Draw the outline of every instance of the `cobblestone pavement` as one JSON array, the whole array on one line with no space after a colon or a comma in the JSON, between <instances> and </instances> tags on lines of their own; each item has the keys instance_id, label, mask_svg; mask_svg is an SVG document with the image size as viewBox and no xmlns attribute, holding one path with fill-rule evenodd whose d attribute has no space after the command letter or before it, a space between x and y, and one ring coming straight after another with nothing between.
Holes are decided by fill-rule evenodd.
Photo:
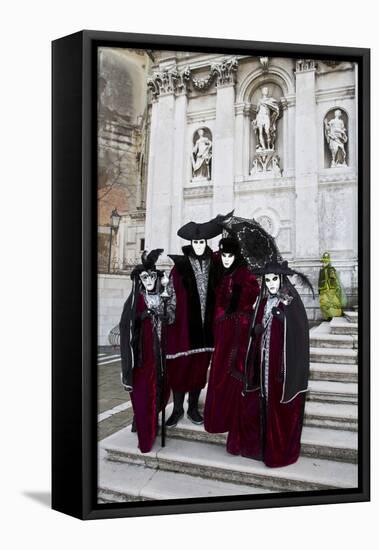
<instances>
[{"instance_id":1,"label":"cobblestone pavement","mask_svg":"<svg viewBox=\"0 0 379 550\"><path fill-rule=\"evenodd\" d=\"M128 425L131 424L133 415L129 393L124 390L120 380L121 364L119 350L114 351L99 351L98 356L98 441L99 441Z\"/></svg>"}]
</instances>

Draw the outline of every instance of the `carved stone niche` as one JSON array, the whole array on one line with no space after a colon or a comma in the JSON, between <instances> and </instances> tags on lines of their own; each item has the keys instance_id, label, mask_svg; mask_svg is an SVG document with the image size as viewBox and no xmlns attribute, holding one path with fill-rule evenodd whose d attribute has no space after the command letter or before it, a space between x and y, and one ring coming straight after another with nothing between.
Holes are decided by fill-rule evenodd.
<instances>
[{"instance_id":1,"label":"carved stone niche","mask_svg":"<svg viewBox=\"0 0 379 550\"><path fill-rule=\"evenodd\" d=\"M208 127L202 126L195 131L192 139L191 162L192 178L192 182L210 181L212 177L212 133Z\"/></svg>"},{"instance_id":2,"label":"carved stone niche","mask_svg":"<svg viewBox=\"0 0 379 550\"><path fill-rule=\"evenodd\" d=\"M345 110L339 107L334 107L326 113L324 120L324 168L340 168L347 167L349 163L348 147L349 141L348 115Z\"/></svg>"}]
</instances>

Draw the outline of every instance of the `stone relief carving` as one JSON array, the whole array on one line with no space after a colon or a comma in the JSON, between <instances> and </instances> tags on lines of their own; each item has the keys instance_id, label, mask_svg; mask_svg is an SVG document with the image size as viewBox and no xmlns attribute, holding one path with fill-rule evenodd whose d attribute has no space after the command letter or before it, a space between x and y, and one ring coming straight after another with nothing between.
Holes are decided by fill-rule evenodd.
<instances>
[{"instance_id":1,"label":"stone relief carving","mask_svg":"<svg viewBox=\"0 0 379 550\"><path fill-rule=\"evenodd\" d=\"M193 88L199 91L206 91L211 87L217 76L217 70L215 65L212 65L208 77L198 78L194 77L190 68L187 66L183 73L186 81L189 83L192 83Z\"/></svg>"},{"instance_id":2,"label":"stone relief carving","mask_svg":"<svg viewBox=\"0 0 379 550\"><path fill-rule=\"evenodd\" d=\"M261 151L256 154L252 164L250 175L257 176L258 180L261 177L282 177L282 171L280 167L280 157L273 151L267 151L263 152Z\"/></svg>"},{"instance_id":3,"label":"stone relief carving","mask_svg":"<svg viewBox=\"0 0 379 550\"><path fill-rule=\"evenodd\" d=\"M217 71L217 86L229 85L233 85L235 83L234 76L238 69L238 60L235 58L231 58L233 59L225 60L220 64L215 67Z\"/></svg>"},{"instance_id":4,"label":"stone relief carving","mask_svg":"<svg viewBox=\"0 0 379 550\"><path fill-rule=\"evenodd\" d=\"M151 92L154 99L157 99L161 94L174 93L177 88L178 82L181 76L175 66L171 69L159 72L155 72L152 76L147 79L147 87Z\"/></svg>"},{"instance_id":5,"label":"stone relief carving","mask_svg":"<svg viewBox=\"0 0 379 550\"><path fill-rule=\"evenodd\" d=\"M271 235L273 234L274 230L274 225L272 219L267 215L262 215L258 217L257 216L256 220L263 228L266 231Z\"/></svg>"},{"instance_id":6,"label":"stone relief carving","mask_svg":"<svg viewBox=\"0 0 379 550\"><path fill-rule=\"evenodd\" d=\"M260 208L252 213L252 217L271 235L275 238L277 238L279 234L281 228L281 224L280 217L275 209L270 207L271 208Z\"/></svg>"},{"instance_id":7,"label":"stone relief carving","mask_svg":"<svg viewBox=\"0 0 379 550\"><path fill-rule=\"evenodd\" d=\"M334 111L334 118L328 118L328 114L324 120L324 126L325 138L331 154L331 161L330 168L339 167L347 167L346 158L346 153L345 146L348 140L347 130L344 122L342 118L342 112L339 108Z\"/></svg>"},{"instance_id":8,"label":"stone relief carving","mask_svg":"<svg viewBox=\"0 0 379 550\"><path fill-rule=\"evenodd\" d=\"M300 72L305 71L316 69L317 65L316 61L312 59L300 59L296 61L296 72Z\"/></svg>"},{"instance_id":9,"label":"stone relief carving","mask_svg":"<svg viewBox=\"0 0 379 550\"><path fill-rule=\"evenodd\" d=\"M234 57L226 59L219 63L212 63L208 76L201 78L196 78L193 74L192 70L188 65L181 73L176 66L166 70L155 73L147 79L147 87L151 92L154 99L158 99L161 94L170 93L174 93L178 94L187 92L190 85L197 91L205 91L209 89L214 82L216 86L234 85L235 81L235 74L238 68L238 59Z\"/></svg>"},{"instance_id":10,"label":"stone relief carving","mask_svg":"<svg viewBox=\"0 0 379 550\"><path fill-rule=\"evenodd\" d=\"M260 57L259 59L260 65L261 63L263 73L264 73L268 72L269 62L269 57Z\"/></svg>"},{"instance_id":11,"label":"stone relief carving","mask_svg":"<svg viewBox=\"0 0 379 550\"><path fill-rule=\"evenodd\" d=\"M195 141L191 152L192 174L192 180L211 180L212 148L212 141L210 132L208 129L200 128L195 133L194 137Z\"/></svg>"},{"instance_id":12,"label":"stone relief carving","mask_svg":"<svg viewBox=\"0 0 379 550\"><path fill-rule=\"evenodd\" d=\"M199 78L194 77L191 69L187 66L184 72L185 79L192 84L193 88L199 91L203 91L208 90L215 81L217 86L228 85L234 84L234 76L238 68L238 61L235 57L230 59L226 59L219 63L212 64L209 73L207 77Z\"/></svg>"},{"instance_id":13,"label":"stone relief carving","mask_svg":"<svg viewBox=\"0 0 379 550\"><path fill-rule=\"evenodd\" d=\"M272 159L272 171L275 177L281 177L282 173L282 171L280 167L280 158L278 155L274 155Z\"/></svg>"}]
</instances>

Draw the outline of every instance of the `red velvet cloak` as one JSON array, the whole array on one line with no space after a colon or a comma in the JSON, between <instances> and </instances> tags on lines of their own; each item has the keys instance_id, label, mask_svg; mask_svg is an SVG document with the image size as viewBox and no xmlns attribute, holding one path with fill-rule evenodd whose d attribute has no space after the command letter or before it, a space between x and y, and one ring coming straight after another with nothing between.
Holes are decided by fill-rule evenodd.
<instances>
[{"instance_id":1,"label":"red velvet cloak","mask_svg":"<svg viewBox=\"0 0 379 550\"><path fill-rule=\"evenodd\" d=\"M138 333L135 349L136 355L136 364L132 371L133 389L130 393L136 424L139 448L142 453L146 453L150 451L154 443L157 434L158 414L162 410L161 395L161 389L162 379L160 375L161 371L159 346L154 335L154 331L152 318L148 316L142 319L141 316L147 309L142 293L140 293L137 300L135 321L134 326ZM166 406L169 396L170 391L166 380L165 385L164 405Z\"/></svg>"},{"instance_id":2,"label":"red velvet cloak","mask_svg":"<svg viewBox=\"0 0 379 550\"><path fill-rule=\"evenodd\" d=\"M241 376L243 372L248 341L249 327L254 304L259 293L259 286L255 277L245 266L239 266L230 273L225 274L216 288L214 328L214 343L215 347L212 358L204 411L204 424L205 430L211 433L221 433L229 430L234 413L234 409L241 393Z\"/></svg>"},{"instance_id":3,"label":"red velvet cloak","mask_svg":"<svg viewBox=\"0 0 379 550\"><path fill-rule=\"evenodd\" d=\"M269 354L268 400L262 397L260 388L244 395L240 393L236 405L231 426L227 440L227 451L233 454L262 460L268 467L280 467L289 465L297 461L300 453L300 443L303 421L305 394L300 393L287 403L281 403L283 391L284 365L283 361L284 353L284 322L274 316L272 320ZM254 339L254 368L259 370L259 379L263 376L261 353L262 334ZM264 308L268 298L264 298L259 305L255 321L255 325L262 323ZM285 307L281 302L278 306L283 312Z\"/></svg>"},{"instance_id":4,"label":"red velvet cloak","mask_svg":"<svg viewBox=\"0 0 379 550\"><path fill-rule=\"evenodd\" d=\"M175 322L168 326L167 347L167 368L169 385L174 392L187 392L204 388L207 380L207 373L213 348L213 340L212 327L214 307L214 283L213 285L215 257L208 247L208 255L210 262L204 322L202 320L200 302L194 273L188 257L191 247L185 246L183 250L184 256L170 256L175 263L170 275L176 297Z\"/></svg>"}]
</instances>

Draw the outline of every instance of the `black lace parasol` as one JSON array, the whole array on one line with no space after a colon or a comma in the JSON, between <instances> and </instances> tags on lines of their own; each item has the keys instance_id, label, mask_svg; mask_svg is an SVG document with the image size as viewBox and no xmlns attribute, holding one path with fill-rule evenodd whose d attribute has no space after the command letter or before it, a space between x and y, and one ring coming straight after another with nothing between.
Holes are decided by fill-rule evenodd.
<instances>
[{"instance_id":1,"label":"black lace parasol","mask_svg":"<svg viewBox=\"0 0 379 550\"><path fill-rule=\"evenodd\" d=\"M237 239L240 245L242 254L248 265L252 271L260 270L268 262L282 260L282 259L274 238L255 220L234 216L233 211L225 215L218 215L214 221L220 225L223 229L224 236L231 236Z\"/></svg>"}]
</instances>

